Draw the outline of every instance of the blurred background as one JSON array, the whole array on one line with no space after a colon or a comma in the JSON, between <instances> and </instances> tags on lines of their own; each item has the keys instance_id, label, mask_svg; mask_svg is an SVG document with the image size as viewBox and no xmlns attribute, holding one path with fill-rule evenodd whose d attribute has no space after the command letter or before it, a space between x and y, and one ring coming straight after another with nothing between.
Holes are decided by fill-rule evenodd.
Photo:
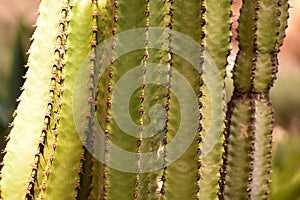
<instances>
[{"instance_id":1,"label":"blurred background","mask_svg":"<svg viewBox=\"0 0 300 200\"><path fill-rule=\"evenodd\" d=\"M286 37L279 56L279 71L276 83L271 92L271 97L275 112L275 118L276 122L273 134L273 167L271 188L272 186L271 199L278 200L300 200L300 0L290 0L290 11L289 26L286 32ZM17 105L17 99L20 94L19 88L23 85L23 81L22 77L27 70L22 66L26 64L27 57L26 52L31 44L29 40L34 30L34 25L37 15L39 0L22 0L21 4L19 0L1 0L0 7L0 108L0 144L1 150L5 145L5 137L9 131L9 123L11 122L13 112ZM240 0L236 0L234 4L235 11L238 11L239 6L241 5ZM238 12L234 12L234 17L238 17ZM234 28L238 24L234 23ZM2 158L0 155L0 162Z\"/></svg>"},{"instance_id":2,"label":"blurred background","mask_svg":"<svg viewBox=\"0 0 300 200\"><path fill-rule=\"evenodd\" d=\"M273 158L272 189L272 199L285 200L300 200L300 86L300 15L300 0L289 0L290 6L290 17L288 23L289 27L286 31L286 37L279 56L279 70L278 77L273 89L271 91L271 97L275 112L276 125L273 134L274 141L273 150Z\"/></svg>"}]
</instances>

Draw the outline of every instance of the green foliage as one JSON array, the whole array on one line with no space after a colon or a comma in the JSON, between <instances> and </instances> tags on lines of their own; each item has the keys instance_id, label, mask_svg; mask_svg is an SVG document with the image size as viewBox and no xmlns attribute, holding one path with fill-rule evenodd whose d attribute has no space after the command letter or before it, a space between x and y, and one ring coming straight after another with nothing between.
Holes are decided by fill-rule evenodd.
<instances>
[{"instance_id":1,"label":"green foliage","mask_svg":"<svg viewBox=\"0 0 300 200\"><path fill-rule=\"evenodd\" d=\"M276 82L270 93L275 112L275 119L278 124L292 134L297 134L297 128L295 128L296 124L300 121L300 112L299 114L300 106L299 104L300 100L300 94L297 92L293 92L296 86L300 84L299 77L299 73L292 70L290 72L282 70L279 74ZM283 66L283 70L287 66Z\"/></svg>"},{"instance_id":2,"label":"green foliage","mask_svg":"<svg viewBox=\"0 0 300 200\"><path fill-rule=\"evenodd\" d=\"M34 41L29 51L28 70L8 143L5 149L4 165L1 171L1 198L6 199L169 199L268 199L269 185L271 134L273 123L273 115L269 97L269 90L273 83L277 68L277 54L283 38L287 14L287 1L245 1L240 20L240 51L234 71L234 92L226 114L225 91L216 88L225 87L226 66L230 43L230 0L172 0L164 1L150 0L146 1L126 0L87 1L83 0L43 0L40 5L36 31L33 35ZM144 72L150 69L150 63L159 63L164 65L158 71L167 70L166 81L171 87L155 87L151 85L144 85L146 77L142 71L137 77L140 85L131 98L129 106L133 121L140 126L137 138L129 135L117 125L117 119L113 114L111 104L115 97L112 92L117 86L123 75L134 67L142 64ZM161 27L165 32L178 31L192 38L201 45L200 51L206 50L215 62L221 76L220 81L213 85L218 98L225 100L219 105L214 105L205 76L204 65L210 61L203 56L198 58L199 68L197 72L188 61L173 52L176 47L176 37L171 34L161 39L160 44L168 46L167 50L150 49L147 41L151 27ZM188 114L181 116L180 98L172 93L172 85L176 78L176 70L187 79L197 97L197 132L191 143L182 156L172 163L173 151L166 146L177 136L181 118L189 118ZM159 170L141 173L142 160L139 155L134 162L128 163L124 157L116 162L135 168L137 173L131 173L114 169L109 166L113 152L113 144L127 151L138 154L159 150L163 162ZM112 36L134 28L145 28L144 48L129 52L115 60L116 45L130 44L121 40L111 41L108 54L103 53L98 61L96 46ZM159 103L164 107L166 123L161 134L147 138L143 137L143 127L149 123L148 109L155 103ZM214 146L205 157L201 157L203 151L207 151L205 138L210 138L210 120L216 120L220 128L211 131L220 135ZM84 97L74 104L81 106L79 124L73 110L74 92L79 89ZM99 83L95 83L97 65L110 60L110 65L104 72ZM77 74L83 63L87 63L84 76L80 88L74 88ZM97 119L106 136L99 141L94 124ZM217 106L220 120L213 119L212 106ZM99 150L105 160L101 162L93 157ZM83 141L79 140L78 127L84 130ZM161 77L156 77L157 84L162 82Z\"/></svg>"},{"instance_id":3,"label":"green foliage","mask_svg":"<svg viewBox=\"0 0 300 200\"><path fill-rule=\"evenodd\" d=\"M300 194L299 190L300 184L300 172L299 168L300 164L299 136L297 137L292 137L281 142L277 142L277 146L274 150L274 153L272 167L272 172L271 176L272 180L271 184L272 188L271 193L271 198L275 200L286 199L300 199Z\"/></svg>"}]
</instances>

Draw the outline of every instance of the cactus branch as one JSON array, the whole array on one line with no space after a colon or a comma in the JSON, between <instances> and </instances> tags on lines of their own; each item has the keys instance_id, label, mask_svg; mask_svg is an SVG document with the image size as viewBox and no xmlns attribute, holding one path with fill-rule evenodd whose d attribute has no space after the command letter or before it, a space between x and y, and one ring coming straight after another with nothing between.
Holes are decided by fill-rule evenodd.
<instances>
[{"instance_id":1,"label":"cactus branch","mask_svg":"<svg viewBox=\"0 0 300 200\"><path fill-rule=\"evenodd\" d=\"M277 54L283 39L282 26L286 27L286 22L288 14L288 5L286 1L247 1L245 0L242 7L240 19L239 31L238 35L239 39L239 52L234 69L234 80L235 90L231 101L229 104L229 110L227 114L227 126L225 134L223 161L223 165L221 169L220 195L221 199L225 198L236 199L269 199L269 179L271 156L271 150L273 122L273 113L269 97L269 91L272 86L275 79L278 68ZM239 176L234 176L240 168L245 171L239 173ZM252 40L252 45L247 45L249 40ZM245 157L238 154L244 152ZM239 125L242 127L238 130Z\"/></svg>"}]
</instances>

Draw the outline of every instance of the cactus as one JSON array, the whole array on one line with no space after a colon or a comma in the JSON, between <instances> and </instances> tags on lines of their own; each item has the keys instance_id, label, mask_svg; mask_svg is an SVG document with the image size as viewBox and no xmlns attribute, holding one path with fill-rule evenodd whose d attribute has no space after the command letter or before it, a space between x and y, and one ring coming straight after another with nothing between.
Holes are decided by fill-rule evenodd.
<instances>
[{"instance_id":1,"label":"cactus","mask_svg":"<svg viewBox=\"0 0 300 200\"><path fill-rule=\"evenodd\" d=\"M272 86L275 79L278 64L277 55L285 34L282 30L286 28L288 1L278 1L244 1L239 20L239 51L235 65L233 76L235 89L230 103L228 107L227 118L224 143L225 151L223 155L223 167L221 168L220 191L222 198L239 199L251 198L256 199L268 199L269 189L269 176L271 164L271 150L273 118L273 112L269 96L269 91ZM240 177L234 175L238 172Z\"/></svg>"},{"instance_id":2,"label":"cactus","mask_svg":"<svg viewBox=\"0 0 300 200\"><path fill-rule=\"evenodd\" d=\"M195 199L255 199L268 198L268 187L270 167L273 113L269 97L269 91L274 81L277 70L277 54L282 43L287 19L288 2L284 0L244 1L240 19L239 36L239 52L234 70L234 93L227 110L224 92L227 60L230 49L230 30L231 2L227 0L167 0L163 1L149 0L144 1L122 0L91 1L83 0L44 0L40 4L36 30L32 37L34 41L29 51L26 78L6 148L0 183L1 198L6 199ZM134 83L138 85L130 95L123 87L134 87ZM129 37L133 28L140 37ZM123 103L128 103L129 110L123 109ZM123 78L130 73L135 79ZM186 91L181 88L184 84L186 79ZM98 135L101 128L103 135ZM130 49L125 55L124 50ZM215 72L211 66L216 66Z\"/></svg>"},{"instance_id":3,"label":"cactus","mask_svg":"<svg viewBox=\"0 0 300 200\"><path fill-rule=\"evenodd\" d=\"M24 23L22 19L20 19L16 28L16 32L14 36L15 38L13 42L13 48L11 49L11 53L13 58L10 64L10 75L6 81L5 73L2 74L0 86L1 86L0 93L0 137L0 145L1 149L4 149L6 142L5 138L9 131L7 125L11 119L11 115L17 105L16 100L20 94L20 88L24 83L24 79L21 77L25 75L26 69L22 66L26 64L27 60L26 52L29 46L29 42L27 38L32 34L31 28L27 27ZM4 158L2 153L0 156L0 162ZM4 82L8 82L11 84L4 84ZM2 66L5 68L6 66Z\"/></svg>"}]
</instances>

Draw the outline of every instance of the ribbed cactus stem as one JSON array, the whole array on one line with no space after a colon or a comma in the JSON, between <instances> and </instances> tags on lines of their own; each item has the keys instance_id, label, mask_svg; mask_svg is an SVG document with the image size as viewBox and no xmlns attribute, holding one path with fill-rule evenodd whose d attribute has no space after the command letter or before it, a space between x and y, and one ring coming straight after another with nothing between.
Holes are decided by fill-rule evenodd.
<instances>
[{"instance_id":1,"label":"ribbed cactus stem","mask_svg":"<svg viewBox=\"0 0 300 200\"><path fill-rule=\"evenodd\" d=\"M225 88L225 82L227 59L229 52L229 46L230 34L228 30L230 30L230 10L231 6L230 1L226 0L213 1L205 0L202 3L202 18L201 22L202 30L200 37L202 40L203 48L209 55L218 69L221 82L217 84ZM204 78L204 84L201 89L204 95L201 99L201 103L203 104L203 108L201 109L203 117L202 122L203 127L202 136L203 140L200 146L202 153L208 155L201 156L202 167L200 168L201 173L199 199L217 199L216 195L219 189L218 184L220 166L222 162L221 158L222 150L221 144L224 139L222 136L224 126L224 122L221 121L220 129L217 129L212 132L209 132L209 124L210 120L214 120L212 116L211 118L206 117L213 107L212 102L212 96L207 95L210 91ZM224 99L218 105L218 110L222 110L221 118L225 119L225 112L226 108L225 99L225 90L218 92L220 99ZM216 136L217 140L208 152L207 143L211 143L211 139ZM205 57L203 65L207 67L210 58Z\"/></svg>"},{"instance_id":2,"label":"ribbed cactus stem","mask_svg":"<svg viewBox=\"0 0 300 200\"><path fill-rule=\"evenodd\" d=\"M279 23L280 21L280 26L278 30L278 34L279 34L277 39L278 45L278 49L282 46L285 36L285 30L287 27L288 20L289 16L289 12L286 12L289 10L290 6L288 1L284 0L278 0L278 3L280 6L277 12L279 12L276 14L280 16Z\"/></svg>"},{"instance_id":3,"label":"ribbed cactus stem","mask_svg":"<svg viewBox=\"0 0 300 200\"><path fill-rule=\"evenodd\" d=\"M2 169L1 190L2 199L34 199L34 186L37 180L37 173L40 167L39 164L43 151L46 147L45 139L47 134L51 131L50 126L51 113L47 113L53 109L52 101L53 101L55 89L55 80L53 80L52 70L54 70L52 66L54 58L53 53L53 43L56 39L57 27L60 16L61 9L58 1L42 2L39 10L40 14L38 18L38 27L33 36L34 41L29 51L29 55L28 64L29 68L26 74L26 82L23 87L24 89L20 97L20 102L16 113L19 113L13 121L13 128L9 136L10 141L6 148L6 155L4 159L4 165ZM54 17L50 21L50 15ZM49 11L47 11L48 8L53 8ZM17 165L19 170L15 170ZM18 134L22 135L27 137L22 137ZM34 124L36 126L28 126Z\"/></svg>"},{"instance_id":4,"label":"ribbed cactus stem","mask_svg":"<svg viewBox=\"0 0 300 200\"><path fill-rule=\"evenodd\" d=\"M110 152L109 145L109 138L112 133L111 122L111 116L112 96L111 92L113 89L113 84L115 75L114 54L114 46L117 41L113 40L111 46L111 50L107 58L101 57L105 55L96 55L100 57L100 63L102 63L102 59L109 59L111 64L106 72L100 77L100 82L104 79L103 85L98 83L99 92L96 97L97 101L98 107L97 111L101 119L98 118L105 135L104 139L103 144L98 144L102 146L103 155L103 163L98 162L94 163L97 165L95 171L93 182L93 189L91 195L92 198L101 199L108 199L109 177L108 173L109 171L108 162ZM118 31L116 27L119 19L118 12L118 1L108 1L103 8L102 21L109 26L103 26L103 30L99 30L102 35L103 35L103 39L109 38L110 36L115 35Z\"/></svg>"},{"instance_id":5,"label":"ribbed cactus stem","mask_svg":"<svg viewBox=\"0 0 300 200\"><path fill-rule=\"evenodd\" d=\"M89 176L93 180L85 187L89 187L90 193L88 199L98 199L105 198L105 192L107 188L106 179L106 157L108 149L108 143L109 133L107 127L107 122L104 117L107 116L109 108L111 107L111 95L109 92L105 93L101 93L101 90L110 90L109 84L112 77L113 73L111 68L103 74L99 74L98 75L99 71L98 67L102 65L104 59L102 53L98 51L98 46L92 52L89 59L93 61L95 69L90 72L94 74L94 85L95 89L94 94L95 111L102 117L100 121L99 118L95 118L92 126L99 121L101 127L104 131L105 137L101 139L95 136L93 137L93 141L91 141L95 147L89 149L91 154L93 150L98 152L103 155L104 160L100 161L93 157L91 159L92 166L89 172L88 168L84 174ZM94 3L92 15L94 19L94 24L92 30L94 34L93 40L96 40L98 45L106 39L111 34L108 32L106 32L105 27L109 22L106 14L108 9L108 4L98 1ZM96 79L104 80L97 83L95 82L95 78ZM118 21L116 16L114 21ZM99 94L103 94L103 96Z\"/></svg>"},{"instance_id":6,"label":"ribbed cactus stem","mask_svg":"<svg viewBox=\"0 0 300 200\"><path fill-rule=\"evenodd\" d=\"M139 115L139 134L136 144L138 148L137 155L137 163L135 185L136 187L134 193L134 199L148 199L148 184L149 180L148 177L148 173L144 173L142 168L143 168L141 160L141 155L146 152L150 151L149 141L145 140L144 137L145 128L149 109L148 107L150 99L148 99L149 95L147 89L146 83L146 79L149 59L150 56L148 47L149 35L150 20L151 10L150 4L151 0L147 0L147 4L146 8L144 12L145 17L144 22L145 31L144 42L144 52L142 56L141 65L141 73L140 71L141 80L140 87L138 91L138 97L139 103L137 111Z\"/></svg>"},{"instance_id":7,"label":"ribbed cactus stem","mask_svg":"<svg viewBox=\"0 0 300 200\"><path fill-rule=\"evenodd\" d=\"M225 191L226 197L221 194L220 199L228 199L226 198L238 199L245 198L247 194L248 181L249 171L249 163L251 159L249 155L249 151L251 144L250 135L251 137L251 112L250 101L247 96L242 96L236 100L232 100L229 105L228 112L228 116L231 120L228 122L227 127L231 127L226 129L225 133L225 137L229 144L223 144L228 148L226 152L227 154L223 161L228 165L224 171L226 175L226 179L227 180L222 180L223 184L226 182L226 184L222 186L225 187ZM233 146L236 148L229 148ZM221 193L222 189L223 189L221 185Z\"/></svg>"},{"instance_id":8,"label":"ribbed cactus stem","mask_svg":"<svg viewBox=\"0 0 300 200\"><path fill-rule=\"evenodd\" d=\"M109 59L111 64L108 68L100 78L100 82L98 85L99 90L96 97L97 101L97 111L99 114L98 120L99 120L101 126L104 130L105 137L103 143L98 144L101 151L103 151L103 159L101 164L99 160L94 163L95 167L93 177L93 187L91 195L92 198L101 199L107 199L109 195L108 192L108 187L109 182L108 173L109 170L108 163L110 151L109 144L109 139L112 132L111 124L111 120L112 92L114 86L113 84L115 75L114 54L114 47L116 42L114 39L111 44L110 49L109 55L105 55L109 58L105 58L104 55L98 53L97 56L100 56L100 68L101 66L102 60ZM103 13L96 13L101 15L101 19L97 22L99 23L103 22L105 25L98 31L100 32L99 36L102 35L104 40L117 33L117 29L116 27L119 19L118 12L118 1L109 1L101 8L100 8ZM103 83L101 83L103 79Z\"/></svg>"},{"instance_id":9,"label":"ribbed cactus stem","mask_svg":"<svg viewBox=\"0 0 300 200\"><path fill-rule=\"evenodd\" d=\"M253 135L256 141L253 146L255 150L253 154L254 162L253 160L252 183L251 191L249 196L253 199L268 199L269 194L270 190L269 187L270 179L269 175L271 170L271 165L272 133L274 121L272 105L271 104L268 96L261 95L257 95L253 102L255 106L255 112L253 112L253 117L255 121L255 125L253 128Z\"/></svg>"},{"instance_id":10,"label":"ribbed cactus stem","mask_svg":"<svg viewBox=\"0 0 300 200\"><path fill-rule=\"evenodd\" d=\"M36 188L36 192L38 195L37 199L43 199L44 194L47 187L47 182L50 174L55 152L57 145L58 130L57 128L60 121L60 114L62 103L63 89L62 91L63 86L64 78L62 73L65 60L64 60L66 48L67 28L69 22L68 20L70 7L68 1L65 1L61 9L61 17L57 33L56 42L55 46L56 46L54 54L55 56L52 67L52 71L50 98L48 104L48 109L47 114L51 117L49 131L47 135L47 139L46 144L49 144L48 148L43 148L43 156L47 159L41 159L39 165L42 166L42 169L38 171L38 184ZM45 163L42 162L45 161Z\"/></svg>"},{"instance_id":11,"label":"ribbed cactus stem","mask_svg":"<svg viewBox=\"0 0 300 200\"><path fill-rule=\"evenodd\" d=\"M234 76L233 76L235 88L231 102L229 104L229 110L227 114L227 127L225 133L225 140L224 144L225 151L223 155L223 166L221 172L220 197L234 199L269 199L269 179L271 156L271 151L273 120L273 113L269 97L269 91L273 84L278 68L277 54L282 43L284 33L282 33L286 24L288 8L286 1L270 1L243 1L240 18L238 35L239 41L239 51L234 69ZM240 168L244 171L237 176L235 175ZM241 156L238 152L243 152L248 156ZM249 46L249 40L253 42ZM239 123L241 127L238 130Z\"/></svg>"},{"instance_id":12,"label":"ribbed cactus stem","mask_svg":"<svg viewBox=\"0 0 300 200\"><path fill-rule=\"evenodd\" d=\"M114 35L123 31L129 30L133 28L141 28L145 26L146 17L145 13L147 8L148 2L124 1L107 1L109 15L107 16L109 24L108 25L109 30L108 33ZM104 192L103 198L112 199L121 199L123 198L128 199L137 198L139 194L138 192L140 186L136 184L139 177L136 173L129 173L125 171L121 171L109 167L105 167L107 189ZM111 145L115 145L126 151L136 153L139 151L138 142L138 138L130 136L119 127L117 125L116 117L112 114L111 109L108 109L107 122L107 129L109 133L109 141L107 156L108 162L123 162L121 161L115 161L113 157L111 161L109 160L111 152ZM115 89L117 83L122 76L128 71L134 67L140 65L144 54L144 48L130 53L127 55L114 60L111 56L112 64L108 67L112 69L113 75L111 79L111 90ZM135 102L129 106L135 108L131 116L125 116L126 118L130 117L136 124L140 125L140 119L139 110L141 105L139 99L141 93L139 91L136 97L134 95ZM115 108L119 108L117 102L120 97L116 93L117 97L112 96L111 99L112 103ZM138 168L138 157L129 165L137 170ZM122 46L125 41L120 41L118 40L114 42L116 46ZM113 188L119 188L119 192L115 192ZM139 80L142 76L142 74L137 75ZM113 18L116 14L117 18ZM117 22L112 20L117 19ZM120 92L126 92L125 90ZM122 115L123 113L117 113ZM138 132L138 129L134 130Z\"/></svg>"},{"instance_id":13,"label":"ribbed cactus stem","mask_svg":"<svg viewBox=\"0 0 300 200\"><path fill-rule=\"evenodd\" d=\"M65 199L72 198L78 198L81 188L80 179L83 168L83 160L88 160L83 156L86 156L82 142L79 137L75 124L73 114L72 99L73 91L73 87L75 83L77 73L80 67L80 64L84 62L91 50L92 39L93 35L92 31L93 23L92 13L93 9L92 2L79 1L81 2L70 2L70 7L72 10L70 13L70 21L68 27L68 36L66 44L69 47L65 57L66 62L63 71L64 80L63 85L62 106L60 114L60 122L57 127L58 131L57 145L56 150L54 155L56 162L53 162L50 175L47 184L46 196L60 196ZM86 126L88 100L87 98L82 102L74 102L83 105L82 114L82 126ZM87 88L89 79L83 79L87 81L84 86L87 94L88 92ZM84 16L92 16L87 20L83 20ZM89 72L84 75L89 77ZM71 178L66 180L66 176ZM64 177L60 175L64 173Z\"/></svg>"},{"instance_id":14,"label":"ribbed cactus stem","mask_svg":"<svg viewBox=\"0 0 300 200\"><path fill-rule=\"evenodd\" d=\"M167 180L167 155L168 149L164 146L168 144L169 136L169 126L170 122L169 115L169 111L170 110L166 111L166 120L167 118L166 124L164 128L164 133L163 140L161 144L161 149L163 160L163 170L160 184L161 184L160 192L160 196L161 200L165 194L165 184ZM169 48L170 47L171 47L172 42L172 38L168 30L172 29L172 22L173 22L172 18L174 14L174 11L172 6L173 2L174 1L165 1L164 4L165 11L164 12L164 21L163 26L164 30L168 33L168 38L166 38L163 42L167 44ZM170 71L172 67L173 62L173 58L172 54L168 49L168 52L161 57L161 62L166 65L168 71ZM166 103L165 101L164 107L167 108L169 107L171 95L170 94L170 88L167 88L166 95L165 93L166 99ZM167 76L167 84L171 86L171 80L170 76Z\"/></svg>"},{"instance_id":15,"label":"ribbed cactus stem","mask_svg":"<svg viewBox=\"0 0 300 200\"><path fill-rule=\"evenodd\" d=\"M239 53L235 62L233 78L235 87L232 99L226 108L224 83L230 40L230 0L148 0L144 1L130 0L43 0L40 5L40 12L27 66L29 66L20 101L6 148L0 182L0 197L4 199L100 199L104 200L133 199L165 200L182 199L268 199L273 119L273 112L269 97L269 91L275 79L278 63L277 54L283 41L288 15L288 0L244 0L239 23ZM135 36L132 41L122 40L124 32L126 37L132 33L131 29L142 35L142 39ZM138 48L119 56L120 50L124 51L140 44ZM154 125L149 136L147 128ZM122 101L129 95L128 102ZM99 127L104 131L102 136ZM220 135L225 127L224 135ZM222 140L224 149L222 155Z\"/></svg>"},{"instance_id":16,"label":"ribbed cactus stem","mask_svg":"<svg viewBox=\"0 0 300 200\"><path fill-rule=\"evenodd\" d=\"M88 70L88 83L86 86L87 96L88 96L86 104L87 104L85 128L84 129L84 138L83 144L85 145L79 159L81 163L78 169L78 173L80 177L80 182L77 183L81 185L78 189L77 199L87 199L91 198L91 191L93 188L93 175L99 168L94 168L94 163L98 161L94 160L92 155L98 150L97 147L94 124L95 124L96 120L94 115L95 111L96 101L95 102L97 85L95 82L97 79L97 71L98 59L96 59L97 51L96 49L98 44L98 23L99 19L98 8L102 4L99 5L97 0L92 0L92 9L90 14L93 19L92 26L90 30L92 34L91 43L91 51L89 59Z\"/></svg>"}]
</instances>

